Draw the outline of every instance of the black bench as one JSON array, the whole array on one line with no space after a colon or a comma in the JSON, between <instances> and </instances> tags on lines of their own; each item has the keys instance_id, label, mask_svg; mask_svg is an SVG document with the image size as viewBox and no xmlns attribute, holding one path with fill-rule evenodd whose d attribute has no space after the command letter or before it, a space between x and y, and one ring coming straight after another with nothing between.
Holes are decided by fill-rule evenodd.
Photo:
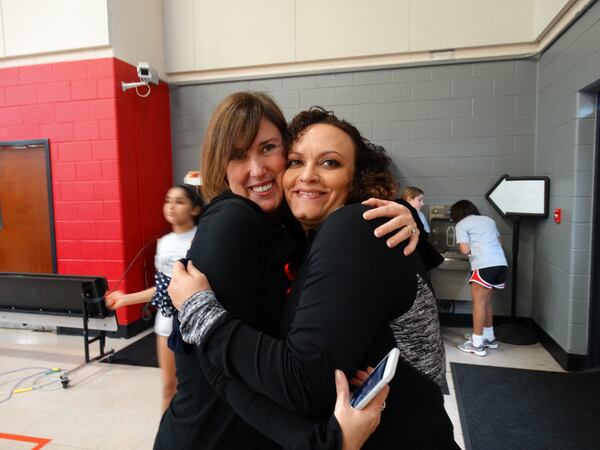
<instances>
[{"instance_id":1,"label":"black bench","mask_svg":"<svg viewBox=\"0 0 600 450\"><path fill-rule=\"evenodd\" d=\"M106 331L117 331L118 326L114 312L108 309L104 301L104 295L108 288L106 278L99 276L86 276L0 272L0 322L19 324L34 324L83 329L85 356L86 363L109 356L113 351L105 352ZM95 341L99 342L100 354L94 358L90 358L89 345ZM90 337L90 330L98 330L97 336Z\"/></svg>"}]
</instances>

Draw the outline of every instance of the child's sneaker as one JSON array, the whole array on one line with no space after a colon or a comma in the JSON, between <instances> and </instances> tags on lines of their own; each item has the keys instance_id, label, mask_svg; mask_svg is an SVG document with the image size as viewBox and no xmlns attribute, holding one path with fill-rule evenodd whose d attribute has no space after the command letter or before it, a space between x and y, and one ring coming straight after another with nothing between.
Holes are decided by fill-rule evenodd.
<instances>
[{"instance_id":1,"label":"child's sneaker","mask_svg":"<svg viewBox=\"0 0 600 450\"><path fill-rule=\"evenodd\" d=\"M484 338L484 344L483 344L485 348L493 349L497 349L498 347L498 342L496 338L495 337L492 341L488 341L490 340Z\"/></svg>"},{"instance_id":2,"label":"child's sneaker","mask_svg":"<svg viewBox=\"0 0 600 450\"><path fill-rule=\"evenodd\" d=\"M469 353L473 353L478 356L485 356L487 353L485 349L484 345L477 347L474 345L471 339L468 340L464 342L464 343L457 346L460 350Z\"/></svg>"},{"instance_id":3,"label":"child's sneaker","mask_svg":"<svg viewBox=\"0 0 600 450\"><path fill-rule=\"evenodd\" d=\"M498 347L498 342L496 338L495 337L493 341L489 341L488 339L484 338L483 342L483 346L484 348L497 349ZM471 335L469 334L465 334L465 338L469 340L471 340Z\"/></svg>"}]
</instances>

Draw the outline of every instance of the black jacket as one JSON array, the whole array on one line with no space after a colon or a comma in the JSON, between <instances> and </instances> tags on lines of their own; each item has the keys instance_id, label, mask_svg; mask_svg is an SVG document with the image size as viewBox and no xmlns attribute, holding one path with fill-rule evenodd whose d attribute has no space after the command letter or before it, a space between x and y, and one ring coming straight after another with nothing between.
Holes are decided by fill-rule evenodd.
<instances>
[{"instance_id":1,"label":"black jacket","mask_svg":"<svg viewBox=\"0 0 600 450\"><path fill-rule=\"evenodd\" d=\"M366 207L351 204L334 212L317 233L299 272L291 297L287 300L284 315L284 339L275 339L238 319L234 313L228 314L213 326L200 349L213 364L231 378L263 395L262 400L272 399L278 406L256 411L264 431L270 435L293 434L297 423L287 423L278 416L280 406L298 415L318 418L325 423L331 414L335 399L334 369L342 369L349 377L358 369L369 365L374 366L396 343L388 322L410 310L415 299L417 288L417 272L426 277L418 257L403 255L401 247L391 250L386 247L384 239L374 239L372 232L382 221L366 221L361 217ZM394 379L381 424L364 448L389 449L397 448L420 449L458 448L453 440L452 425L444 409L440 387L407 364L401 361Z\"/></svg>"},{"instance_id":2,"label":"black jacket","mask_svg":"<svg viewBox=\"0 0 600 450\"><path fill-rule=\"evenodd\" d=\"M408 208L412 215L420 231L419 238L416 250L422 261L426 270L429 271L439 266L444 260L442 256L433 246L428 239L429 235L425 230L416 210L411 204L402 199L395 199L396 202Z\"/></svg>"},{"instance_id":3,"label":"black jacket","mask_svg":"<svg viewBox=\"0 0 600 450\"><path fill-rule=\"evenodd\" d=\"M198 229L188 254L196 267L207 275L222 304L235 315L256 329L275 335L278 329L286 291L289 284L281 268L295 248L295 242L282 227L267 217L257 205L241 197L228 193L217 198L207 206L199 222ZM196 354L191 352L186 354L176 354L177 382L177 392L163 416L154 445L155 449L262 449L277 448L273 443L239 418L225 401L221 400L207 381Z\"/></svg>"}]
</instances>

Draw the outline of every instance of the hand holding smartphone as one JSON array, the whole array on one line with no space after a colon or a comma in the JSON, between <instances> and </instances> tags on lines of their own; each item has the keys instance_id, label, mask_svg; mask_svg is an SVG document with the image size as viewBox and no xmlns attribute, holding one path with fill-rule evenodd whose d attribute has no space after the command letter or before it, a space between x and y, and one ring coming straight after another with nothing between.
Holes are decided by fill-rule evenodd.
<instances>
[{"instance_id":1,"label":"hand holding smartphone","mask_svg":"<svg viewBox=\"0 0 600 450\"><path fill-rule=\"evenodd\" d=\"M363 409L381 390L394 376L399 357L399 349L393 348L378 364L373 371L358 387L353 393L350 403L355 409Z\"/></svg>"}]
</instances>

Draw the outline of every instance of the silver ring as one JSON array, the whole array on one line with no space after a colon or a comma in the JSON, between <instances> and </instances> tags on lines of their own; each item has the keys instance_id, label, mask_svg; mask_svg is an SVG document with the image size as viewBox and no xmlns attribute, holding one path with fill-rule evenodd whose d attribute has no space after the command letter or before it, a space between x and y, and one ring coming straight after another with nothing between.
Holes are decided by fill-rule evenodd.
<instances>
[{"instance_id":1,"label":"silver ring","mask_svg":"<svg viewBox=\"0 0 600 450\"><path fill-rule=\"evenodd\" d=\"M381 406L381 411L383 411L386 407L386 402L384 401Z\"/></svg>"}]
</instances>

